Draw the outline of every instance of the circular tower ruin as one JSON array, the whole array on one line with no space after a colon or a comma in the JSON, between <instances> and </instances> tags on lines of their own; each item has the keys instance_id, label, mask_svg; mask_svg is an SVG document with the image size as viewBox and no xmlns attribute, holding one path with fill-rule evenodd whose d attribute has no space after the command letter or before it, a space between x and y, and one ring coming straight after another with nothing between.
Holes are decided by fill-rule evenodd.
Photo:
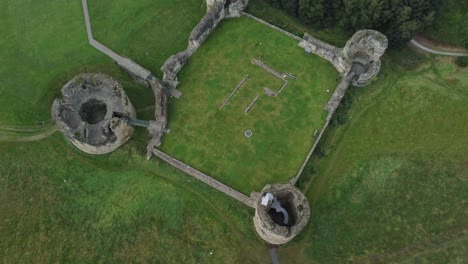
<instances>
[{"instance_id":1,"label":"circular tower ruin","mask_svg":"<svg viewBox=\"0 0 468 264\"><path fill-rule=\"evenodd\" d=\"M116 80L109 76L102 74L82 74L75 77L63 86L61 90L63 98L55 100L52 107L52 116L56 123L59 130L79 149L90 154L105 154L113 151L126 142L134 132L134 128L128 124L128 118L136 118L135 110L120 84Z\"/></svg>"},{"instance_id":2,"label":"circular tower ruin","mask_svg":"<svg viewBox=\"0 0 468 264\"><path fill-rule=\"evenodd\" d=\"M255 228L260 237L269 243L276 245L283 244L291 240L304 229L308 222L310 217L310 208L307 199L297 188L290 184L276 184L274 185L268 185L264 187L256 203L256 209L254 219Z\"/></svg>"},{"instance_id":3,"label":"circular tower ruin","mask_svg":"<svg viewBox=\"0 0 468 264\"><path fill-rule=\"evenodd\" d=\"M351 66L350 70L355 73L355 78L352 82L353 86L362 87L372 82L380 71L381 63L380 58L385 52L388 46L388 40L384 34L374 30L359 30L350 38L343 49L343 53L346 64Z\"/></svg>"}]
</instances>

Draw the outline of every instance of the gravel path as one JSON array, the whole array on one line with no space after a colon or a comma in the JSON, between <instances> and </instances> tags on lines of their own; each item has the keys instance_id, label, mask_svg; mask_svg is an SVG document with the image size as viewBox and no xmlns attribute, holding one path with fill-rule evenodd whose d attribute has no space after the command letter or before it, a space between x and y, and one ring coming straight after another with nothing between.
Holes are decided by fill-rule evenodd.
<instances>
[{"instance_id":1,"label":"gravel path","mask_svg":"<svg viewBox=\"0 0 468 264\"><path fill-rule=\"evenodd\" d=\"M460 57L464 56L468 56L468 53L450 52L442 51L438 51L425 46L424 46L415 40L413 39L409 42L413 45L418 48L430 53L439 55L450 56Z\"/></svg>"}]
</instances>

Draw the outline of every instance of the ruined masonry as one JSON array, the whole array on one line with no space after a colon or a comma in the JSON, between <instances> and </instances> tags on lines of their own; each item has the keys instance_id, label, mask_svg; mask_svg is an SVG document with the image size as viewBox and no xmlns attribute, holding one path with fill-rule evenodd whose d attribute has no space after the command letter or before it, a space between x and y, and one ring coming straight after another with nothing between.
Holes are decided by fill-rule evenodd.
<instances>
[{"instance_id":1,"label":"ruined masonry","mask_svg":"<svg viewBox=\"0 0 468 264\"><path fill-rule=\"evenodd\" d=\"M136 114L134 108L129 100L122 87L118 82L111 77L103 74L82 74L77 76L63 86L61 91L64 98L55 100L52 107L52 116L55 121L58 128L78 149L90 154L104 154L113 151L126 142L133 133L134 129L126 120L121 118L124 116L135 118Z\"/></svg>"},{"instance_id":2,"label":"ruined masonry","mask_svg":"<svg viewBox=\"0 0 468 264\"><path fill-rule=\"evenodd\" d=\"M147 148L147 159L154 155L165 162L200 181L255 209L253 222L258 235L267 242L273 244L283 244L291 240L303 230L310 220L310 208L306 197L294 186L297 182L346 92L349 86L364 86L372 82L380 71L380 58L384 53L388 45L388 39L382 34L373 30L360 30L353 35L343 48L338 48L317 39L306 33L303 39L242 11L248 6L248 0L207 0L207 14L191 32L186 50L171 56L161 68L163 77L160 81L149 71L128 58L122 57L93 38L86 0L82 0L83 9L89 44L117 62L120 67L130 73L136 81L152 89L155 100L155 119L150 121L137 120L135 110L119 83L109 76L102 74L80 74L63 86L62 91L63 98L55 100L52 107L52 116L61 132L79 149L90 154L102 154L111 152L127 141L134 131L134 126L142 126L147 128L150 138ZM223 19L242 16L249 17L296 40L306 52L320 56L332 63L342 77L329 101L324 107L328 112L325 123L296 176L286 184L274 184L265 186L260 192L254 192L247 196L157 149L161 145L164 134L168 132L167 126L167 106L168 96L181 97L182 93L176 89L179 83L177 74ZM260 61L253 62L286 82L278 92L274 92L265 86L264 91L271 96L277 96L286 86L288 82L285 78ZM245 78L221 104L220 110L236 90L240 88L249 78ZM246 114L258 98L258 95L246 109ZM294 79L293 75L287 76Z\"/></svg>"}]
</instances>

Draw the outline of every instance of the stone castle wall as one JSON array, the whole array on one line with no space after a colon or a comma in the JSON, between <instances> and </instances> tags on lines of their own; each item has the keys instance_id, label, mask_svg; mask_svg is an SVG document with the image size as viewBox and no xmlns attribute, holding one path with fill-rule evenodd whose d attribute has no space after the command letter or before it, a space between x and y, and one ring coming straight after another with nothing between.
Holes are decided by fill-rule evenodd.
<instances>
[{"instance_id":1,"label":"stone castle wall","mask_svg":"<svg viewBox=\"0 0 468 264\"><path fill-rule=\"evenodd\" d=\"M226 7L226 0L207 0L208 11L206 15L192 31L189 37L188 45L187 49L172 56L167 60L161 68L163 75L163 82L170 87L174 88L179 84L177 74L184 65L189 62L190 58L197 50L224 18L235 17L240 16L242 11L248 4L248 0L236 0L230 1L230 5Z\"/></svg>"},{"instance_id":2,"label":"stone castle wall","mask_svg":"<svg viewBox=\"0 0 468 264\"><path fill-rule=\"evenodd\" d=\"M313 37L307 33L305 33L303 39L299 44L300 47L304 48L307 52L315 54L331 62L338 72L342 75L346 74L349 70L351 66L345 62L343 54L343 50Z\"/></svg>"}]
</instances>

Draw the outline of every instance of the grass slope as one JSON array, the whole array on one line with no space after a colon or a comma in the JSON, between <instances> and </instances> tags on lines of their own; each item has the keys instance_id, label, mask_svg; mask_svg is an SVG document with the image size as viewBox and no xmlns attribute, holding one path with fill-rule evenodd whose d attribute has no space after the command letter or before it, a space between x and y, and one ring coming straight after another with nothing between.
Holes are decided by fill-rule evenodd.
<instances>
[{"instance_id":1,"label":"grass slope","mask_svg":"<svg viewBox=\"0 0 468 264\"><path fill-rule=\"evenodd\" d=\"M181 81L179 88L185 95L179 100L170 101L170 114L168 127L172 130L163 143L163 150L196 168L247 194L260 190L266 183L285 182L295 175L313 143L313 132L322 127L327 112L322 109L331 95L326 89L334 90L338 74L332 65L318 57L306 54L301 48L297 47L297 42L251 19L245 18L225 21L219 30L199 49L190 62L181 72L179 77ZM288 72L296 76L278 97L268 97L263 92L263 86L278 91L284 82L258 66L251 63L251 59L258 58L263 53L264 61L280 72ZM247 74L251 77L222 110L218 109L223 101ZM248 114L244 114L244 110L258 94L260 98ZM244 137L244 131L248 129L252 130L254 135L250 138Z\"/></svg>"},{"instance_id":2,"label":"grass slope","mask_svg":"<svg viewBox=\"0 0 468 264\"><path fill-rule=\"evenodd\" d=\"M347 125L329 131L323 143L327 155L322 159L314 159L310 165L317 171L312 182L305 187L313 209L312 223L302 240L287 250L291 252L303 251L307 257L321 263L341 263L345 262L366 263L420 262L435 263L437 259L447 263L460 263L466 251L466 204L467 147L466 120L468 116L464 110L468 102L468 72L454 67L450 60L431 58L416 70L398 69L398 64L391 62L395 58L391 55L384 58L385 63L380 80L372 87L352 90L351 95L354 102Z\"/></svg>"},{"instance_id":3,"label":"grass slope","mask_svg":"<svg viewBox=\"0 0 468 264\"><path fill-rule=\"evenodd\" d=\"M20 1L4 1L0 3L0 9L2 13L2 21L4 25L0 30L3 37L0 43L0 55L3 63L0 69L0 124L11 126L34 126L39 120L50 122L50 109L53 100L59 93L61 86L75 75L86 70L90 72L97 71L110 74L119 80L126 90L137 108L152 104L151 91L142 87L137 86L126 74L121 72L109 59L92 48L87 42L84 21L80 1L69 2L57 1L42 3L35 1L22 0Z\"/></svg>"},{"instance_id":4,"label":"grass slope","mask_svg":"<svg viewBox=\"0 0 468 264\"><path fill-rule=\"evenodd\" d=\"M138 262L191 263L257 263L267 256L267 250L255 235L250 219L252 212L243 205L189 178L161 162L153 160L148 162L144 159L146 135L140 131L128 144L112 154L98 157L80 153L58 133L42 141L25 144L0 144L0 215L0 260L5 263L20 262L28 263L67 262L95 263L100 262L123 263Z\"/></svg>"},{"instance_id":5,"label":"grass slope","mask_svg":"<svg viewBox=\"0 0 468 264\"><path fill-rule=\"evenodd\" d=\"M141 0L137 1L115 0L89 0L90 17L95 38L120 54L128 57L150 70L156 75L160 76L160 68L170 56L185 49L188 44L188 38L191 31L206 13L206 1L198 0Z\"/></svg>"}]
</instances>

